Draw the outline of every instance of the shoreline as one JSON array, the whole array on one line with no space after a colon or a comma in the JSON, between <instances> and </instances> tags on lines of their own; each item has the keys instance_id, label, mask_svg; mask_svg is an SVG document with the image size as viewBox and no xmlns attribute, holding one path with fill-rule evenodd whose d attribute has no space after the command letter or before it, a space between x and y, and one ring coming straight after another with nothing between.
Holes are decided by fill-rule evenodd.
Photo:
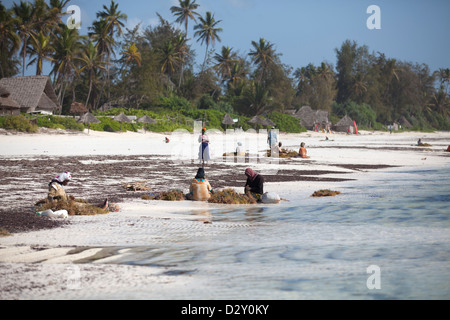
<instances>
[{"instance_id":1,"label":"shoreline","mask_svg":"<svg viewBox=\"0 0 450 320\"><path fill-rule=\"evenodd\" d=\"M123 187L124 183L146 181L154 191L164 191L171 188L187 189L198 165L195 161L181 164L171 158L171 146L163 142L164 135L132 133L118 134L96 134L67 135L0 135L0 145L9 147L0 154L1 174L5 196L0 201L1 208L29 208L36 201L46 196L47 180L67 167L75 179L66 189L68 193L80 198L101 201L106 194L119 203L120 211L100 216L83 216L69 217L66 224L50 229L13 234L7 237L0 237L0 299L39 299L43 297L69 299L90 299L86 290L66 290L65 283L54 287L48 284L67 278L67 268L77 266L90 281L90 289L101 288L101 298L120 297L119 292L135 285L171 292L171 298L178 288L194 288L198 283L192 283L189 275L168 276L158 268L110 264L111 257L127 256L127 249L143 246L159 246L172 237L175 242L180 230L193 230L193 234L223 234L235 228L255 228L259 221L215 221L214 211L220 210L242 210L242 205L219 205L187 201L181 202L149 201L139 198L147 192L127 192ZM279 205L286 206L291 201L309 198L314 191L321 189L337 190L351 186L360 188L365 193L364 186L374 180L389 176L390 172L431 169L450 165L450 155L442 150L444 144L450 142L450 133L416 134L364 134L359 136L333 135L334 141L322 141L326 134L310 132L297 135L280 135L283 146L294 148L301 141L306 141L308 152L311 158L306 161L296 159L280 160L278 164L220 162L206 165L207 176L214 188L231 187L241 192L245 183L243 172L248 165L267 174L266 192L275 192L288 201ZM410 148L420 136L424 142L433 139L432 148ZM276 210L276 205L248 205L256 208Z\"/></svg>"}]
</instances>

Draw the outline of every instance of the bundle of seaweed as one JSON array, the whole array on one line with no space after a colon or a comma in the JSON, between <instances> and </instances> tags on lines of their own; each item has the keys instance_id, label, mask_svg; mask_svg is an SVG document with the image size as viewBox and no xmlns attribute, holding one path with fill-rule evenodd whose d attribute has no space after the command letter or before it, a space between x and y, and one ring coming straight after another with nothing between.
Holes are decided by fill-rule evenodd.
<instances>
[{"instance_id":1,"label":"bundle of seaweed","mask_svg":"<svg viewBox=\"0 0 450 320\"><path fill-rule=\"evenodd\" d=\"M86 216L91 215L106 214L110 212L108 209L104 210L97 206L91 204L86 201L78 199L73 199L66 201L58 200L60 201L49 201L46 199L38 202L35 206L37 212L41 211L50 210L49 209L53 211L66 210L70 216Z\"/></svg>"},{"instance_id":2,"label":"bundle of seaweed","mask_svg":"<svg viewBox=\"0 0 450 320\"><path fill-rule=\"evenodd\" d=\"M314 192L311 196L312 197L320 197L335 196L341 194L341 192L337 191L332 191L328 189L324 189L326 190L319 190Z\"/></svg>"},{"instance_id":3,"label":"bundle of seaweed","mask_svg":"<svg viewBox=\"0 0 450 320\"><path fill-rule=\"evenodd\" d=\"M295 151L283 149L278 154L279 158L286 158L286 159L298 157L299 155L299 153ZM271 150L267 150L266 155L267 157L271 157L272 155Z\"/></svg>"},{"instance_id":4,"label":"bundle of seaweed","mask_svg":"<svg viewBox=\"0 0 450 320\"><path fill-rule=\"evenodd\" d=\"M258 202L252 197L250 197L244 194L239 194L234 190L230 188L231 189L225 189L221 191L217 192L214 193L208 201L209 203L224 204L254 204Z\"/></svg>"},{"instance_id":5,"label":"bundle of seaweed","mask_svg":"<svg viewBox=\"0 0 450 320\"><path fill-rule=\"evenodd\" d=\"M150 193L142 196L141 198L145 200L153 200L174 201L182 201L186 200L186 197L184 193L180 190L179 190L173 189L175 190L170 190L166 192L154 193Z\"/></svg>"},{"instance_id":6,"label":"bundle of seaweed","mask_svg":"<svg viewBox=\"0 0 450 320\"><path fill-rule=\"evenodd\" d=\"M431 147L433 146L427 143L421 143L416 146L421 147Z\"/></svg>"}]
</instances>

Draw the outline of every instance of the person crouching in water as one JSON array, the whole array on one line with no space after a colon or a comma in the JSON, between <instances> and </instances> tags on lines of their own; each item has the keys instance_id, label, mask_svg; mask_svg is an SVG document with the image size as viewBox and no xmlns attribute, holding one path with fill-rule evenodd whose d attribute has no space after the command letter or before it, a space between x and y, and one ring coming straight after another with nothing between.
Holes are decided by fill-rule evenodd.
<instances>
[{"instance_id":1,"label":"person crouching in water","mask_svg":"<svg viewBox=\"0 0 450 320\"><path fill-rule=\"evenodd\" d=\"M203 168L199 168L195 177L191 184L190 189L189 188L190 193L186 196L188 200L201 201L205 201L209 200L211 196L212 188L210 184L206 178L204 169Z\"/></svg>"},{"instance_id":2,"label":"person crouching in water","mask_svg":"<svg viewBox=\"0 0 450 320\"><path fill-rule=\"evenodd\" d=\"M247 177L247 181L245 187L245 194L250 197L254 198L257 202L261 202L262 198L263 193L264 195L264 177L261 175L255 172L250 168L246 169L245 174Z\"/></svg>"}]
</instances>

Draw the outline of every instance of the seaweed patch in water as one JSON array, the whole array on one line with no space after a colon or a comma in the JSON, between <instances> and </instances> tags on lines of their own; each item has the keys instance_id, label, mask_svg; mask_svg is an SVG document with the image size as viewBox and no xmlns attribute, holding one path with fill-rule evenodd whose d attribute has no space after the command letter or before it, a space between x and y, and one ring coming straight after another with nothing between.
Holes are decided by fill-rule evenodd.
<instances>
[{"instance_id":1,"label":"seaweed patch in water","mask_svg":"<svg viewBox=\"0 0 450 320\"><path fill-rule=\"evenodd\" d=\"M311 196L312 197L320 197L335 196L341 194L341 192L337 191L332 191L328 189L324 189L326 190L319 190L314 192Z\"/></svg>"}]
</instances>

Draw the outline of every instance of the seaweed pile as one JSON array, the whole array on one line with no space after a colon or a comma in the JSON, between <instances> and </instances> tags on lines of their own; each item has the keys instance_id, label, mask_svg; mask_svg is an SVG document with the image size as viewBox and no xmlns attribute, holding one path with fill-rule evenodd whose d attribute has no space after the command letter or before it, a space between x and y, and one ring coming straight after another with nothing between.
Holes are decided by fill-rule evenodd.
<instances>
[{"instance_id":1,"label":"seaweed pile","mask_svg":"<svg viewBox=\"0 0 450 320\"><path fill-rule=\"evenodd\" d=\"M337 191L332 191L328 189L322 189L324 190L319 190L314 192L311 196L312 197L322 197L335 196L341 194L341 192Z\"/></svg>"},{"instance_id":2,"label":"seaweed pile","mask_svg":"<svg viewBox=\"0 0 450 320\"><path fill-rule=\"evenodd\" d=\"M219 192L215 192L208 201L209 203L222 204L255 204L258 202L252 197L250 197L244 194L239 194L234 190L230 188L223 190Z\"/></svg>"}]
</instances>

